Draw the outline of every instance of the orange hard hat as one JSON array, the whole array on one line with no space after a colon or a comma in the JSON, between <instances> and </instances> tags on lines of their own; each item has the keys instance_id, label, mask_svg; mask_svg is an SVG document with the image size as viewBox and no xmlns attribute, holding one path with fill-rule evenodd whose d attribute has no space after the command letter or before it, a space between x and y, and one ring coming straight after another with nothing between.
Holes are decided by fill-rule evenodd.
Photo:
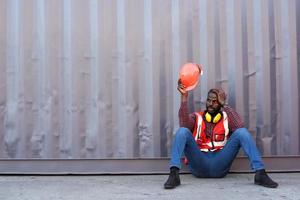
<instances>
[{"instance_id":1,"label":"orange hard hat","mask_svg":"<svg viewBox=\"0 0 300 200\"><path fill-rule=\"evenodd\" d=\"M179 74L181 83L185 86L187 91L194 89L198 83L200 75L204 74L203 73L203 69L202 71L201 65L194 63L185 63L181 68Z\"/></svg>"}]
</instances>

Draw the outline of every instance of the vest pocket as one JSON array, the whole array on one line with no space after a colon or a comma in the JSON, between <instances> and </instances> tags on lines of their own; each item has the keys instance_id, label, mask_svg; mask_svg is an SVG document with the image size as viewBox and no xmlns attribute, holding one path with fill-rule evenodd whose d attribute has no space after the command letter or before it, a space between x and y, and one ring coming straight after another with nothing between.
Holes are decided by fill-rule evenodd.
<instances>
[{"instance_id":1,"label":"vest pocket","mask_svg":"<svg viewBox=\"0 0 300 200\"><path fill-rule=\"evenodd\" d=\"M223 134L215 134L214 137L214 141L219 142L226 140L225 139L225 135Z\"/></svg>"}]
</instances>

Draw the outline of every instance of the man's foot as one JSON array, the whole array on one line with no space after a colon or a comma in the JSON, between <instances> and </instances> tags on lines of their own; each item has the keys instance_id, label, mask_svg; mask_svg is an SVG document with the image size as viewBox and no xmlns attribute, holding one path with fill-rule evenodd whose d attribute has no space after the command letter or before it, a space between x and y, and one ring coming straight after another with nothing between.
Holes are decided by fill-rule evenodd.
<instances>
[{"instance_id":1,"label":"man's foot","mask_svg":"<svg viewBox=\"0 0 300 200\"><path fill-rule=\"evenodd\" d=\"M181 183L180 184L179 169L176 167L171 167L170 172L170 174L167 181L165 182L164 187L166 189L171 189L175 188L175 187L180 185Z\"/></svg>"},{"instance_id":2,"label":"man's foot","mask_svg":"<svg viewBox=\"0 0 300 200\"><path fill-rule=\"evenodd\" d=\"M278 187L278 183L274 182L267 174L265 171L265 169L260 169L262 170L257 170L255 174L254 183L258 185L264 186L265 187L274 188Z\"/></svg>"}]
</instances>

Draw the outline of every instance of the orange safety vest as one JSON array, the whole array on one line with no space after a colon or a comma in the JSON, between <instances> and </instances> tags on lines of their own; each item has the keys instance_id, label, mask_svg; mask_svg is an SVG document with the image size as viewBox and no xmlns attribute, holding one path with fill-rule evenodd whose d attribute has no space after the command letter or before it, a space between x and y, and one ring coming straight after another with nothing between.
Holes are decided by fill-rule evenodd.
<instances>
[{"instance_id":1,"label":"orange safety vest","mask_svg":"<svg viewBox=\"0 0 300 200\"><path fill-rule=\"evenodd\" d=\"M222 149L225 145L229 137L228 118L226 112L222 112L223 115L219 122L218 121L213 129L211 138L210 136L209 138L205 133L205 124L203 119L204 113L205 112L197 112L195 113L196 119L195 128L194 126L193 136L195 140L198 145L200 150L206 152L210 151L214 151Z\"/></svg>"}]
</instances>

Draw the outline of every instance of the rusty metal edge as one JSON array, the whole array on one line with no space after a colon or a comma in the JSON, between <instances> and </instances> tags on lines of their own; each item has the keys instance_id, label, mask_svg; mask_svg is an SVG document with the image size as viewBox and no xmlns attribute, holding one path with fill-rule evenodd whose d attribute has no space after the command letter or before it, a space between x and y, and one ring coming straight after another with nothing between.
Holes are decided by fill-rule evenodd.
<instances>
[{"instance_id":1,"label":"rusty metal edge","mask_svg":"<svg viewBox=\"0 0 300 200\"><path fill-rule=\"evenodd\" d=\"M168 165L169 158L130 158L126 159L0 159L0 174L3 175L112 175L131 174L135 175L142 174L167 174L169 170ZM267 172L300 172L300 156L277 156L267 157L263 157ZM246 157L237 157L233 163L230 172L235 173L247 173L251 172L249 162ZM183 166L182 173L189 173L187 166Z\"/></svg>"}]
</instances>

